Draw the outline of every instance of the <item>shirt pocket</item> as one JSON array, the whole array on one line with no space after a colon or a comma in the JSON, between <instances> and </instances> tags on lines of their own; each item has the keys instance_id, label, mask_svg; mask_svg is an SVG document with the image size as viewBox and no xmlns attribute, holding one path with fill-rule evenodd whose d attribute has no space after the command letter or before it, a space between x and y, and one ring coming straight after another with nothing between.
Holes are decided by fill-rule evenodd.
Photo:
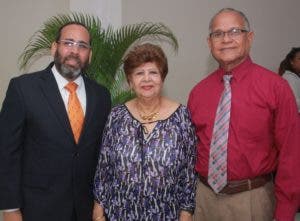
<instances>
[{"instance_id":1,"label":"shirt pocket","mask_svg":"<svg viewBox=\"0 0 300 221\"><path fill-rule=\"evenodd\" d=\"M247 141L259 141L264 140L269 136L270 132L270 128L272 124L270 115L271 116L268 109L261 107L249 106L243 110L246 110L244 111L243 112L241 108L237 117L238 124L238 133L243 140Z\"/></svg>"}]
</instances>

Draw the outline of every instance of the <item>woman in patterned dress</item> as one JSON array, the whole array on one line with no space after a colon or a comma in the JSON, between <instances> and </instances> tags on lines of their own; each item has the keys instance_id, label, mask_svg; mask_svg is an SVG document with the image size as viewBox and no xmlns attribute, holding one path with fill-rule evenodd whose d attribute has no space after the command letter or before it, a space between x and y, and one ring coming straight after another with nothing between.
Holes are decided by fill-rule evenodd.
<instances>
[{"instance_id":1,"label":"woman in patterned dress","mask_svg":"<svg viewBox=\"0 0 300 221\"><path fill-rule=\"evenodd\" d=\"M168 71L167 59L161 48L149 43L137 46L128 53L124 62L124 69L129 85L136 95L134 99L113 108L106 125L97 168L95 176L94 187L95 204L93 217L94 221L108 220L113 221L117 220L160 221L168 220L191 221L195 205L195 178L194 167L196 138L187 108L176 102L162 96L163 83Z\"/></svg>"}]
</instances>

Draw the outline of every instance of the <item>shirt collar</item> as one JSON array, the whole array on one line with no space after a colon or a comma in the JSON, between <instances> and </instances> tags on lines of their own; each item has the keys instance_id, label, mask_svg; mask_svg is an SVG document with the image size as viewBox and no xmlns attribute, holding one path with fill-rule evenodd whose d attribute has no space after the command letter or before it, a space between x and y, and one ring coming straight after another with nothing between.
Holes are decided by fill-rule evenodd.
<instances>
[{"instance_id":1,"label":"shirt collar","mask_svg":"<svg viewBox=\"0 0 300 221\"><path fill-rule=\"evenodd\" d=\"M247 75L248 71L250 65L254 63L252 61L249 55L243 62L234 68L230 71L230 74L233 75L232 80L236 80L237 82L241 80ZM218 73L220 80L223 81L223 75L228 74L228 72L225 72L225 70L221 68L219 68Z\"/></svg>"},{"instance_id":2,"label":"shirt collar","mask_svg":"<svg viewBox=\"0 0 300 221\"><path fill-rule=\"evenodd\" d=\"M53 65L53 67L51 69L54 76L56 80L59 90L63 90L67 83L68 85L69 81L64 78L58 71L55 65ZM75 79L74 82L78 85L77 90L79 90L83 85L83 79L81 75Z\"/></svg>"}]
</instances>

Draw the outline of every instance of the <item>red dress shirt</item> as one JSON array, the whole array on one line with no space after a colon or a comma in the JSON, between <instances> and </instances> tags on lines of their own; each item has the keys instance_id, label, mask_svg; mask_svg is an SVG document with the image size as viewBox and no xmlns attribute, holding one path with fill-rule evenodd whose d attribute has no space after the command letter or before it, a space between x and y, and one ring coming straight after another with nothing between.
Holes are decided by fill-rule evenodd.
<instances>
[{"instance_id":1,"label":"red dress shirt","mask_svg":"<svg viewBox=\"0 0 300 221\"><path fill-rule=\"evenodd\" d=\"M277 173L275 181L275 194L277 201L276 206L275 217L279 220L292 220L297 209L300 191L300 173L295 171L300 170L300 128L295 99L287 82L276 74L252 62L249 56L244 62L231 71L233 77L231 81L232 99L228 146L228 180L238 180L252 178L275 171L277 167ZM199 141L197 149L197 154L196 171L203 176L207 177L209 160L209 152L216 110L222 92L224 88L222 77L226 72L220 68L196 85L191 92L189 98L188 105Z\"/></svg>"}]
</instances>

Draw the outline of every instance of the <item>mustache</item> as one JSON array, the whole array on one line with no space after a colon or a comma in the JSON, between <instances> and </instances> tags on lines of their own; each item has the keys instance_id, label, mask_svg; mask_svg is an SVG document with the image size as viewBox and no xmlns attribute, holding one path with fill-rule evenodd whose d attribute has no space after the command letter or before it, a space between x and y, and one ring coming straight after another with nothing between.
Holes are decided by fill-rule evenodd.
<instances>
[{"instance_id":1,"label":"mustache","mask_svg":"<svg viewBox=\"0 0 300 221\"><path fill-rule=\"evenodd\" d=\"M80 59L78 55L71 54L69 55L68 56L64 58L63 62L64 62L71 59L75 59L77 63L81 65L81 63Z\"/></svg>"}]
</instances>

